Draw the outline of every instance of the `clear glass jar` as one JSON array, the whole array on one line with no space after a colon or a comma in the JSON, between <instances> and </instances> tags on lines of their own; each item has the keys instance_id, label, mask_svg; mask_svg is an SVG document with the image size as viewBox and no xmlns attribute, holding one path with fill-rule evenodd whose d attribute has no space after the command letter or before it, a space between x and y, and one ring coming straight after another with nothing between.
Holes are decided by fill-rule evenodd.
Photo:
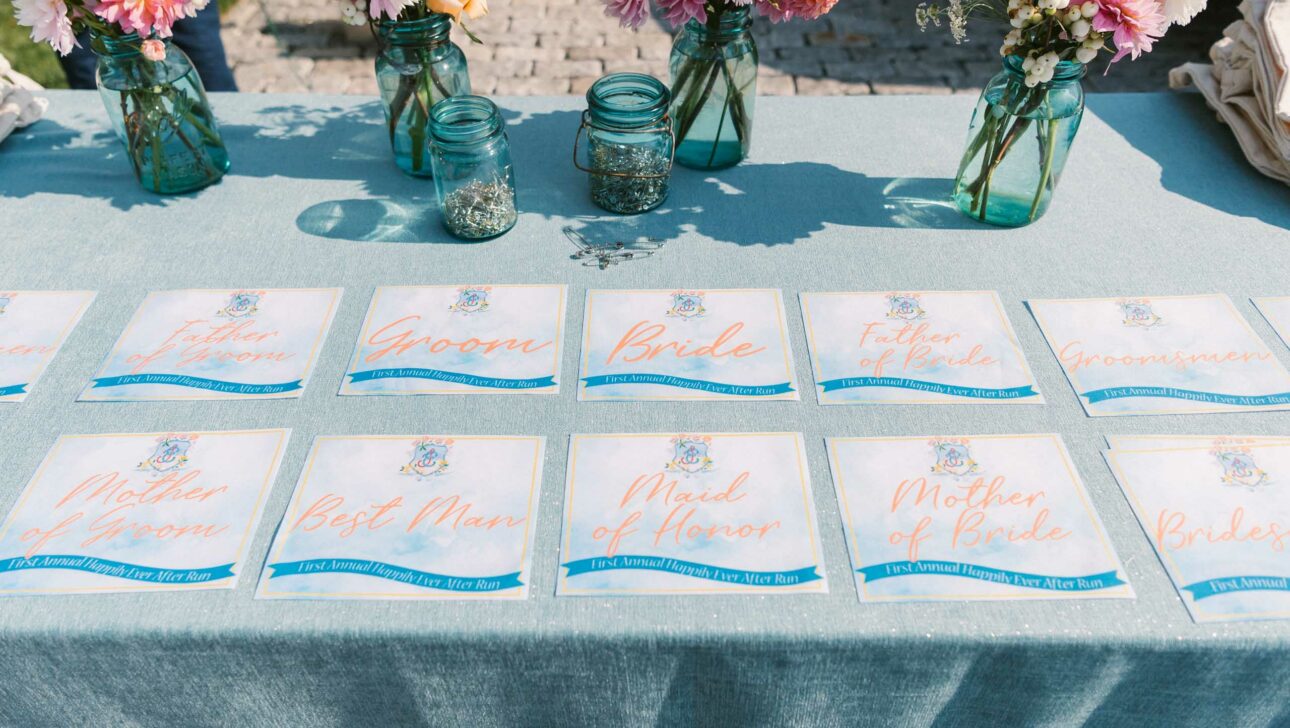
<instances>
[{"instance_id":1,"label":"clear glass jar","mask_svg":"<svg viewBox=\"0 0 1290 728\"><path fill-rule=\"evenodd\" d=\"M717 12L709 12L706 25L691 19L676 37L670 56L670 67L672 98L670 114L673 121L676 143L676 162L684 166L699 169L718 169L732 166L746 157L750 151L758 62L757 48L750 31L752 22L748 7L729 7Z\"/></svg>"},{"instance_id":2,"label":"clear glass jar","mask_svg":"<svg viewBox=\"0 0 1290 728\"><path fill-rule=\"evenodd\" d=\"M435 104L430 113L431 155L434 180L445 227L455 237L470 240L485 239L503 234L516 224L517 216L514 176L508 141L499 109L488 99L477 96L455 96Z\"/></svg>"},{"instance_id":3,"label":"clear glass jar","mask_svg":"<svg viewBox=\"0 0 1290 728\"><path fill-rule=\"evenodd\" d=\"M634 73L621 73L604 76L591 86L586 95L588 105L575 141L575 164L589 174L592 201L607 211L625 214L636 214L655 208L667 198L674 147L670 122L667 113L670 94L661 82L651 76ZM579 160L578 141L585 129L587 139L589 163L584 167Z\"/></svg>"},{"instance_id":4,"label":"clear glass jar","mask_svg":"<svg viewBox=\"0 0 1290 728\"><path fill-rule=\"evenodd\" d=\"M981 95L970 125L967 143L955 181L953 196L963 214L987 223L1003 226L1023 226L1039 218L1048 208L1081 120L1084 107L1084 93L1081 82L1086 66L1074 61L1062 61L1057 64L1051 81L1027 88L1021 56L1011 55L1004 59L1004 69L991 79Z\"/></svg>"},{"instance_id":5,"label":"clear glass jar","mask_svg":"<svg viewBox=\"0 0 1290 728\"><path fill-rule=\"evenodd\" d=\"M201 80L184 52L164 39L165 55L163 60L153 62L141 54L142 39L136 34L114 36L92 33L91 47L97 58L96 76L99 93L116 133L126 148L127 156L141 185L150 191L163 194L183 193L203 188L219 180L229 168L229 159Z\"/></svg>"},{"instance_id":6,"label":"clear glass jar","mask_svg":"<svg viewBox=\"0 0 1290 728\"><path fill-rule=\"evenodd\" d=\"M450 15L433 14L423 18L379 22L377 35L381 48L375 62L377 79L395 161L401 170L415 176L429 176L431 172L427 131L430 109L445 97L471 94L471 89L466 59L460 48L449 39L452 22Z\"/></svg>"}]
</instances>

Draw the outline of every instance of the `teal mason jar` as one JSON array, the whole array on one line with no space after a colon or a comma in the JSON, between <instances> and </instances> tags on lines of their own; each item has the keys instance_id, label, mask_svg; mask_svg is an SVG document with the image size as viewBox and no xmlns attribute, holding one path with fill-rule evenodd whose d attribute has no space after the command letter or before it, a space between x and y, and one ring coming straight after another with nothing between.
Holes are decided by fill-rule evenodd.
<instances>
[{"instance_id":1,"label":"teal mason jar","mask_svg":"<svg viewBox=\"0 0 1290 728\"><path fill-rule=\"evenodd\" d=\"M668 116L669 92L661 82L651 76L633 73L619 73L603 77L592 85L586 95L588 105L575 144L575 165L589 173L591 196L594 203L607 211L624 214L636 214L655 208L665 200L668 194L674 147L671 125ZM587 142L587 164L580 162L579 141L585 131Z\"/></svg>"},{"instance_id":2,"label":"teal mason jar","mask_svg":"<svg viewBox=\"0 0 1290 728\"><path fill-rule=\"evenodd\" d=\"M432 139L431 159L435 185L445 228L454 236L467 240L479 240L501 235L513 227L517 219L514 176L508 141L499 110L490 100L477 96L458 96L443 100L432 108L429 128Z\"/></svg>"},{"instance_id":3,"label":"teal mason jar","mask_svg":"<svg viewBox=\"0 0 1290 728\"><path fill-rule=\"evenodd\" d=\"M444 13L421 18L379 22L377 33L380 50L376 60L376 75L395 161L401 170L415 176L430 176L431 170L427 129L430 110L438 102L448 97L471 94L466 58L460 48L449 39L452 18Z\"/></svg>"},{"instance_id":4,"label":"teal mason jar","mask_svg":"<svg viewBox=\"0 0 1290 728\"><path fill-rule=\"evenodd\" d=\"M758 64L757 48L750 32L752 22L748 7L732 7L709 13L707 23L690 20L675 39L670 58L672 100L670 109L676 140L676 161L683 166L699 169L719 169L735 165L747 156L750 150Z\"/></svg>"},{"instance_id":5,"label":"teal mason jar","mask_svg":"<svg viewBox=\"0 0 1290 728\"><path fill-rule=\"evenodd\" d=\"M963 213L975 219L999 226L1023 226L1041 217L1049 205L1084 111L1084 94L1081 82L1086 66L1074 61L1059 61L1052 70L1051 80L1027 87L1023 58L1012 54L1004 59L1004 70L991 79L981 95L972 119L967 142L953 188L954 200Z\"/></svg>"},{"instance_id":6,"label":"teal mason jar","mask_svg":"<svg viewBox=\"0 0 1290 728\"><path fill-rule=\"evenodd\" d=\"M203 188L219 180L229 168L229 159L200 78L186 55L167 40L159 40L165 50L163 60L150 60L141 53L142 39L136 34L116 36L92 33L90 46L97 58L96 76L99 93L136 176L144 188L159 194L183 193Z\"/></svg>"}]
</instances>

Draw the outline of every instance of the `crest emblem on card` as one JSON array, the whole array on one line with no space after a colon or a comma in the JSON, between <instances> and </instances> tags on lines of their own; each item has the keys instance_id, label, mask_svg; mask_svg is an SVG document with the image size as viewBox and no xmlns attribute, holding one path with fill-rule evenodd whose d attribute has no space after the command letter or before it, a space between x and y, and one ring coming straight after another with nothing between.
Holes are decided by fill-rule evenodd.
<instances>
[{"instance_id":1,"label":"crest emblem on card","mask_svg":"<svg viewBox=\"0 0 1290 728\"><path fill-rule=\"evenodd\" d=\"M424 438L414 442L412 459L399 471L403 474L415 476L419 479L443 475L449 467L448 454L453 443L452 439L436 438Z\"/></svg>"},{"instance_id":2,"label":"crest emblem on card","mask_svg":"<svg viewBox=\"0 0 1290 728\"><path fill-rule=\"evenodd\" d=\"M918 320L926 317L926 311L922 308L917 294L890 294L886 297L889 304L889 310L886 317L906 320Z\"/></svg>"},{"instance_id":3,"label":"crest emblem on card","mask_svg":"<svg viewBox=\"0 0 1290 728\"><path fill-rule=\"evenodd\" d=\"M666 470L674 472L695 473L707 471L713 468L714 462L710 454L711 438L707 436L678 435L670 440L673 447L673 458L666 466Z\"/></svg>"},{"instance_id":4,"label":"crest emblem on card","mask_svg":"<svg viewBox=\"0 0 1290 728\"><path fill-rule=\"evenodd\" d=\"M665 315L669 317L676 317L686 319L697 318L705 315L706 311L704 304L704 293L695 291L677 291L672 294L672 305Z\"/></svg>"},{"instance_id":5,"label":"crest emblem on card","mask_svg":"<svg viewBox=\"0 0 1290 728\"><path fill-rule=\"evenodd\" d=\"M1162 318L1153 311L1150 301L1142 299L1120 301L1119 305L1123 314L1123 322L1124 326L1148 328L1161 324Z\"/></svg>"},{"instance_id":6,"label":"crest emblem on card","mask_svg":"<svg viewBox=\"0 0 1290 728\"><path fill-rule=\"evenodd\" d=\"M979 464L972 458L968 441L964 439L942 439L929 442L935 452L936 461L930 470L934 473L960 476L978 472L980 468Z\"/></svg>"},{"instance_id":7,"label":"crest emblem on card","mask_svg":"<svg viewBox=\"0 0 1290 728\"><path fill-rule=\"evenodd\" d=\"M189 461L188 454L197 438L197 435L166 435L158 439L152 455L137 465L139 470L143 470L159 472L168 472L181 469L187 465Z\"/></svg>"},{"instance_id":8,"label":"crest emblem on card","mask_svg":"<svg viewBox=\"0 0 1290 728\"><path fill-rule=\"evenodd\" d=\"M1251 449L1236 442L1227 442L1219 441L1211 451L1224 471L1221 479L1224 484L1235 486L1255 487L1268 483L1268 474L1257 465Z\"/></svg>"},{"instance_id":9,"label":"crest emblem on card","mask_svg":"<svg viewBox=\"0 0 1290 728\"><path fill-rule=\"evenodd\" d=\"M5 293L0 293L0 315L4 315L6 307L10 304L12 299L15 294Z\"/></svg>"},{"instance_id":10,"label":"crest emblem on card","mask_svg":"<svg viewBox=\"0 0 1290 728\"><path fill-rule=\"evenodd\" d=\"M488 298L492 288L486 287L459 288L457 302L448 308L455 313L469 314L487 311L490 305Z\"/></svg>"},{"instance_id":11,"label":"crest emblem on card","mask_svg":"<svg viewBox=\"0 0 1290 728\"><path fill-rule=\"evenodd\" d=\"M242 318L251 316L258 312L258 305L264 292L239 291L230 295L227 303L216 315L231 318Z\"/></svg>"}]
</instances>

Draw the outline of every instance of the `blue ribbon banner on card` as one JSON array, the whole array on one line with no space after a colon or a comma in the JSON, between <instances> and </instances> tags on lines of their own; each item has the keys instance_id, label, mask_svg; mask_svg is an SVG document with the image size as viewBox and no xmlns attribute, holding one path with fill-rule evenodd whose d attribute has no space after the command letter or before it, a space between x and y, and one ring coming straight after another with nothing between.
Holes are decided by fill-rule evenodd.
<instances>
[{"instance_id":1,"label":"blue ribbon banner on card","mask_svg":"<svg viewBox=\"0 0 1290 728\"><path fill-rule=\"evenodd\" d=\"M551 387L557 385L552 376L524 379L497 378L425 368L388 368L355 372L348 374L352 383L386 379L415 378L455 383L484 388L521 390Z\"/></svg>"},{"instance_id":2,"label":"blue ribbon banner on card","mask_svg":"<svg viewBox=\"0 0 1290 728\"><path fill-rule=\"evenodd\" d=\"M1079 395L1088 399L1090 404L1110 400L1137 397L1158 397L1237 406L1265 406L1290 404L1290 392L1262 395L1233 395L1157 386L1128 386L1124 387L1113 387L1086 392Z\"/></svg>"},{"instance_id":3,"label":"blue ribbon banner on card","mask_svg":"<svg viewBox=\"0 0 1290 728\"><path fill-rule=\"evenodd\" d=\"M232 563L212 567L195 569L151 567L81 555L37 555L30 557L15 557L0 559L0 573L39 569L60 569L80 571L137 581L178 585L204 583L233 577Z\"/></svg>"},{"instance_id":4,"label":"blue ribbon banner on card","mask_svg":"<svg viewBox=\"0 0 1290 728\"><path fill-rule=\"evenodd\" d=\"M984 388L960 386L895 377L860 376L839 378L818 382L824 392L865 387L885 387L905 389L970 398L1003 400L1038 396L1032 385L1009 388Z\"/></svg>"},{"instance_id":5,"label":"blue ribbon banner on card","mask_svg":"<svg viewBox=\"0 0 1290 728\"><path fill-rule=\"evenodd\" d=\"M821 579L814 566L788 571L753 571L720 567L666 557L630 555L618 555L611 557L593 557L572 561L562 565L568 569L567 576L571 577L583 574L617 570L645 570L660 571L721 582L750 586L772 587L791 586Z\"/></svg>"},{"instance_id":6,"label":"blue ribbon banner on card","mask_svg":"<svg viewBox=\"0 0 1290 728\"><path fill-rule=\"evenodd\" d=\"M790 382L768 385L741 385L686 378L663 374L641 373L624 373L586 377L582 379L587 388L618 385L641 384L660 385L737 396L769 396L789 393L793 391Z\"/></svg>"},{"instance_id":7,"label":"blue ribbon banner on card","mask_svg":"<svg viewBox=\"0 0 1290 728\"><path fill-rule=\"evenodd\" d=\"M24 383L23 384L19 384L2 387L0 387L0 396L6 396L18 394L26 394L25 388L28 384Z\"/></svg>"},{"instance_id":8,"label":"blue ribbon banner on card","mask_svg":"<svg viewBox=\"0 0 1290 728\"><path fill-rule=\"evenodd\" d=\"M1193 598L1197 601L1218 595L1227 593L1247 591L1290 591L1290 577L1278 576L1235 576L1206 580L1181 587L1192 594Z\"/></svg>"},{"instance_id":9,"label":"blue ribbon banner on card","mask_svg":"<svg viewBox=\"0 0 1290 728\"><path fill-rule=\"evenodd\" d=\"M966 563L932 560L921 560L916 562L904 561L889 562L857 569L868 583L890 578L919 575L932 575L955 576L1021 587L1059 591L1088 591L1107 588L1125 584L1114 571L1075 577L1039 575L992 568Z\"/></svg>"},{"instance_id":10,"label":"blue ribbon banner on card","mask_svg":"<svg viewBox=\"0 0 1290 728\"><path fill-rule=\"evenodd\" d=\"M307 560L269 564L271 579L287 576L332 573L343 573L370 576L426 588L462 592L488 592L521 587L520 572L488 577L462 577L432 573L372 560L340 558L323 558Z\"/></svg>"},{"instance_id":11,"label":"blue ribbon banner on card","mask_svg":"<svg viewBox=\"0 0 1290 728\"><path fill-rule=\"evenodd\" d=\"M302 380L275 384L253 384L224 381L186 375L153 373L122 375L95 379L93 389L129 385L164 384L226 393L243 394L274 394L302 389Z\"/></svg>"}]
</instances>

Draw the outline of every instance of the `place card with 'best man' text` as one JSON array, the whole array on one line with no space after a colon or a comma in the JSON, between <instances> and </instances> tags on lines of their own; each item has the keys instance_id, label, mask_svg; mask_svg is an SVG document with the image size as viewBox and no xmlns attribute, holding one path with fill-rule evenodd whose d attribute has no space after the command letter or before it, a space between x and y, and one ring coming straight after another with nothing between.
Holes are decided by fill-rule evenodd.
<instances>
[{"instance_id":1,"label":"place card with 'best man' text","mask_svg":"<svg viewBox=\"0 0 1290 728\"><path fill-rule=\"evenodd\" d=\"M827 445L860 600L867 601L1131 598L1134 591L1124 579L1124 571L1060 437L1053 434L952 437L894 437L830 438Z\"/></svg>"},{"instance_id":2,"label":"place card with 'best man' text","mask_svg":"<svg viewBox=\"0 0 1290 728\"><path fill-rule=\"evenodd\" d=\"M463 393L558 394L565 306L565 287L561 285L446 285L442 286L389 286L376 289L340 394L459 394Z\"/></svg>"},{"instance_id":3,"label":"place card with 'best man' text","mask_svg":"<svg viewBox=\"0 0 1290 728\"><path fill-rule=\"evenodd\" d=\"M701 291L633 290L589 290L586 301L579 400L799 400L780 291L772 289L734 289Z\"/></svg>"},{"instance_id":4,"label":"place card with 'best man' text","mask_svg":"<svg viewBox=\"0 0 1290 728\"><path fill-rule=\"evenodd\" d=\"M96 293L87 291L0 291L0 402L21 402L40 377L94 298Z\"/></svg>"},{"instance_id":5,"label":"place card with 'best man' text","mask_svg":"<svg viewBox=\"0 0 1290 728\"><path fill-rule=\"evenodd\" d=\"M1240 412L1290 409L1290 374L1225 295L1206 295L1123 298L1032 300L1027 303L1089 416Z\"/></svg>"},{"instance_id":6,"label":"place card with 'best man' text","mask_svg":"<svg viewBox=\"0 0 1290 728\"><path fill-rule=\"evenodd\" d=\"M820 404L886 403L903 404L981 403L1028 404L1043 403L1043 398L1034 388L1034 379L997 293L991 291L932 291L892 293L802 293L800 298Z\"/></svg>"},{"instance_id":7,"label":"place card with 'best man' text","mask_svg":"<svg viewBox=\"0 0 1290 728\"><path fill-rule=\"evenodd\" d=\"M827 592L802 438L796 433L572 435L570 447L558 595L589 595L769 593Z\"/></svg>"},{"instance_id":8,"label":"place card with 'best man' text","mask_svg":"<svg viewBox=\"0 0 1290 728\"><path fill-rule=\"evenodd\" d=\"M341 296L340 288L315 289L221 290L179 290L151 292L137 310L94 379L81 394L80 401L124 401L194 399L254 399L299 397L316 363Z\"/></svg>"},{"instance_id":9,"label":"place card with 'best man' text","mask_svg":"<svg viewBox=\"0 0 1290 728\"><path fill-rule=\"evenodd\" d=\"M536 510L540 493L544 438L500 436L379 436L317 437L287 511L278 530L259 584L258 599L522 599L527 595Z\"/></svg>"},{"instance_id":10,"label":"place card with 'best man' text","mask_svg":"<svg viewBox=\"0 0 1290 728\"><path fill-rule=\"evenodd\" d=\"M141 434L61 435L26 486L0 530L0 595L87 593L234 588L291 431L283 429L264 430Z\"/></svg>"}]
</instances>

